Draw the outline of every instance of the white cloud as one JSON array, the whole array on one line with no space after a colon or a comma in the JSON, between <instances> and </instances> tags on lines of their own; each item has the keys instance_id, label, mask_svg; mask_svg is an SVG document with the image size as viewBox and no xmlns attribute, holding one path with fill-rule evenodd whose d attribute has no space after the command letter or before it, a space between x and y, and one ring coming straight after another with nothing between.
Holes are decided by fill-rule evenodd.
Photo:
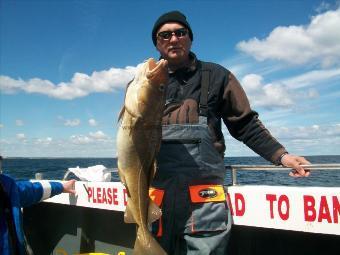
<instances>
[{"instance_id":1,"label":"white cloud","mask_svg":"<svg viewBox=\"0 0 340 255\"><path fill-rule=\"evenodd\" d=\"M81 145L82 144L87 144L91 142L91 139L89 137L82 135L73 135L70 137L70 141L75 144Z\"/></svg>"},{"instance_id":2,"label":"white cloud","mask_svg":"<svg viewBox=\"0 0 340 255\"><path fill-rule=\"evenodd\" d=\"M25 123L21 120L18 119L15 121L17 127L18 126L23 126L24 124Z\"/></svg>"},{"instance_id":3,"label":"white cloud","mask_svg":"<svg viewBox=\"0 0 340 255\"><path fill-rule=\"evenodd\" d=\"M94 119L89 119L88 122L90 126L97 126L98 124L96 120Z\"/></svg>"},{"instance_id":4,"label":"white cloud","mask_svg":"<svg viewBox=\"0 0 340 255\"><path fill-rule=\"evenodd\" d=\"M17 135L16 133L16 138L21 141L27 140L26 139L25 134L23 133L18 133Z\"/></svg>"},{"instance_id":5,"label":"white cloud","mask_svg":"<svg viewBox=\"0 0 340 255\"><path fill-rule=\"evenodd\" d=\"M99 130L100 131L95 132L91 132L87 135L73 135L70 137L70 141L74 144L79 144L77 145L86 144L94 144L98 142L103 143L107 142L111 142L110 137L108 136L103 132Z\"/></svg>"},{"instance_id":6,"label":"white cloud","mask_svg":"<svg viewBox=\"0 0 340 255\"><path fill-rule=\"evenodd\" d=\"M265 84L263 82L263 77L259 75L255 74L249 74L244 76L241 82L246 92L252 107L263 107L267 108L280 107L289 107L295 104L297 98L313 98L318 97L318 93L315 89L311 89L307 91L299 92L294 91L282 83L278 82Z\"/></svg>"},{"instance_id":7,"label":"white cloud","mask_svg":"<svg viewBox=\"0 0 340 255\"><path fill-rule=\"evenodd\" d=\"M323 1L316 9L317 12L320 13L328 10L331 9L331 4Z\"/></svg>"},{"instance_id":8,"label":"white cloud","mask_svg":"<svg viewBox=\"0 0 340 255\"><path fill-rule=\"evenodd\" d=\"M0 78L0 90L5 92L11 94L15 93L16 91L20 91L22 87L25 87L25 83L24 81L20 79L16 80L11 78L10 77L1 75Z\"/></svg>"},{"instance_id":9,"label":"white cloud","mask_svg":"<svg viewBox=\"0 0 340 255\"><path fill-rule=\"evenodd\" d=\"M340 152L340 123L327 125L318 125L316 124L308 126L292 126L288 127L282 126L271 126L269 129L272 135L287 148L290 153L302 155L338 155ZM226 140L227 146L227 154L233 156L243 156L247 155L254 156L256 155L248 147L231 137L227 129L223 126L222 130ZM322 150L320 150L320 146L322 146Z\"/></svg>"},{"instance_id":10,"label":"white cloud","mask_svg":"<svg viewBox=\"0 0 340 255\"><path fill-rule=\"evenodd\" d=\"M41 138L37 139L34 143L37 145L48 145L52 144L53 140L53 138L49 137L45 137L47 138Z\"/></svg>"},{"instance_id":11,"label":"white cloud","mask_svg":"<svg viewBox=\"0 0 340 255\"><path fill-rule=\"evenodd\" d=\"M4 126L1 122L0 124L0 128L4 128Z\"/></svg>"},{"instance_id":12,"label":"white cloud","mask_svg":"<svg viewBox=\"0 0 340 255\"><path fill-rule=\"evenodd\" d=\"M335 79L340 78L340 68L336 69L322 70L316 70L305 73L301 75L300 75L280 81L282 83L286 85L287 87L292 88L299 88L316 85L316 84L320 84L322 82L324 83Z\"/></svg>"},{"instance_id":13,"label":"white cloud","mask_svg":"<svg viewBox=\"0 0 340 255\"><path fill-rule=\"evenodd\" d=\"M80 125L80 120L78 119L74 119L72 120L66 120L64 123L65 126L70 126L72 127Z\"/></svg>"},{"instance_id":14,"label":"white cloud","mask_svg":"<svg viewBox=\"0 0 340 255\"><path fill-rule=\"evenodd\" d=\"M282 26L276 28L271 32L267 38L263 39L253 38L247 41L242 41L237 44L237 48L242 51L253 56L260 61L269 59L282 61L295 64L303 64L316 61L325 67L340 63L340 35L339 31L340 23L340 8L326 12L313 17L312 18L310 24L303 26L290 26L286 27Z\"/></svg>"},{"instance_id":15,"label":"white cloud","mask_svg":"<svg viewBox=\"0 0 340 255\"><path fill-rule=\"evenodd\" d=\"M325 139L332 138L330 139L340 138L340 124L324 125L317 125L316 124L309 126L287 127L275 127L271 128L271 132L275 135L274 136L280 139L306 140Z\"/></svg>"},{"instance_id":16,"label":"white cloud","mask_svg":"<svg viewBox=\"0 0 340 255\"><path fill-rule=\"evenodd\" d=\"M91 93L104 93L111 92L115 89L120 88L124 88L129 81L133 78L136 68L131 66L128 66L123 69L119 68L112 68L108 70L98 71L93 72L90 76L82 73L75 73L70 82L62 82L58 84L55 84L48 80L44 80L39 78L35 78L25 81L21 79L16 79L6 76L0 76L0 89L5 93L14 93L22 91L29 93L37 93L46 95L55 98L65 100L70 100L76 98L87 96Z\"/></svg>"},{"instance_id":17,"label":"white cloud","mask_svg":"<svg viewBox=\"0 0 340 255\"><path fill-rule=\"evenodd\" d=\"M0 154L7 157L46 157L112 157L115 153L115 145L114 140L110 139L104 140L95 140L85 135L75 135L65 139L52 139L51 137L34 139L19 141L0 139Z\"/></svg>"},{"instance_id":18,"label":"white cloud","mask_svg":"<svg viewBox=\"0 0 340 255\"><path fill-rule=\"evenodd\" d=\"M103 140L108 138L108 136L106 134L99 130L100 131L94 132L90 132L89 135L90 137L96 140Z\"/></svg>"}]
</instances>

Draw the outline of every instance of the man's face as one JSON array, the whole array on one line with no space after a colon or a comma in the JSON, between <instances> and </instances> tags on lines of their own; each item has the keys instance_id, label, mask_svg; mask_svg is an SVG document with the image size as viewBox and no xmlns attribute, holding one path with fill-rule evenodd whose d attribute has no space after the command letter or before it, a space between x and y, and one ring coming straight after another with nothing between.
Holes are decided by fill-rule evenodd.
<instances>
[{"instance_id":1,"label":"man's face","mask_svg":"<svg viewBox=\"0 0 340 255\"><path fill-rule=\"evenodd\" d=\"M161 55L165 59L169 61L169 65L181 65L187 61L191 46L191 42L188 31L182 24L172 22L164 24L160 27L157 33L157 44L156 46Z\"/></svg>"}]
</instances>

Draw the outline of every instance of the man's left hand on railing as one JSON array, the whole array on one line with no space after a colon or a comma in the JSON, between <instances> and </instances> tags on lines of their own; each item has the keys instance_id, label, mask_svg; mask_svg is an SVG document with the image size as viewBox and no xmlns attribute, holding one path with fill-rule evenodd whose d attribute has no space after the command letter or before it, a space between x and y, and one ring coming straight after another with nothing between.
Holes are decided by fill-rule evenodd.
<instances>
[{"instance_id":1,"label":"man's left hand on railing","mask_svg":"<svg viewBox=\"0 0 340 255\"><path fill-rule=\"evenodd\" d=\"M283 166L293 168L293 169L289 174L290 176L295 177L308 177L310 174L310 170L303 167L300 165L307 165L311 163L308 161L303 157L290 154L285 154L281 159L281 163Z\"/></svg>"}]
</instances>

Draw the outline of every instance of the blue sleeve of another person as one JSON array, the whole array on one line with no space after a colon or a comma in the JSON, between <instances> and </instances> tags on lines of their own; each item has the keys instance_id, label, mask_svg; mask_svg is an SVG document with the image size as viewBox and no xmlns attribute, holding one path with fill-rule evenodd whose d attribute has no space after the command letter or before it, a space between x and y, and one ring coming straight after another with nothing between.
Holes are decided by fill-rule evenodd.
<instances>
[{"instance_id":1,"label":"blue sleeve of another person","mask_svg":"<svg viewBox=\"0 0 340 255\"><path fill-rule=\"evenodd\" d=\"M25 181L16 181L12 178L4 174L0 174L0 181L2 186L5 193L8 197L10 201L10 205L12 210L13 220L18 241L19 254L25 254L24 249L24 236L22 226L22 220L21 207L24 207L32 205L52 196L59 194L63 192L63 187L62 183L58 182L41 181L37 182ZM9 249L8 235L8 231L7 226L1 214L0 221L0 254L8 255L13 253Z\"/></svg>"},{"instance_id":2,"label":"blue sleeve of another person","mask_svg":"<svg viewBox=\"0 0 340 255\"><path fill-rule=\"evenodd\" d=\"M62 193L63 189L63 185L59 182L40 181L38 182L22 181L18 181L16 182L20 199L20 203L21 207L24 207L32 205L55 195Z\"/></svg>"}]
</instances>

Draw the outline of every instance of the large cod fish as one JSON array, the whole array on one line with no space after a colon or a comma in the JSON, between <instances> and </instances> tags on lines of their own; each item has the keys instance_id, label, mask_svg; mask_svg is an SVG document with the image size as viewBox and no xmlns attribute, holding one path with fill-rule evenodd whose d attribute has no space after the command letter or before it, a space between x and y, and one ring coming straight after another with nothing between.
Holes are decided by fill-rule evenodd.
<instances>
[{"instance_id":1,"label":"large cod fish","mask_svg":"<svg viewBox=\"0 0 340 255\"><path fill-rule=\"evenodd\" d=\"M130 223L137 223L138 227L136 240L134 248L134 254L149 255L166 255L166 253L154 238L148 228L149 224L157 219L161 217L161 210L149 197L149 189L150 183L154 176L156 169L156 165L155 158L160 148L162 132L161 125L162 116L165 102L164 87L168 79L167 60L161 60L157 63L151 58L138 66L136 75L134 79L128 86L125 97L125 103L119 118L121 122L117 136L117 143L118 165L119 175L122 182L126 187L128 196L126 209L124 217L125 222Z\"/></svg>"}]
</instances>

